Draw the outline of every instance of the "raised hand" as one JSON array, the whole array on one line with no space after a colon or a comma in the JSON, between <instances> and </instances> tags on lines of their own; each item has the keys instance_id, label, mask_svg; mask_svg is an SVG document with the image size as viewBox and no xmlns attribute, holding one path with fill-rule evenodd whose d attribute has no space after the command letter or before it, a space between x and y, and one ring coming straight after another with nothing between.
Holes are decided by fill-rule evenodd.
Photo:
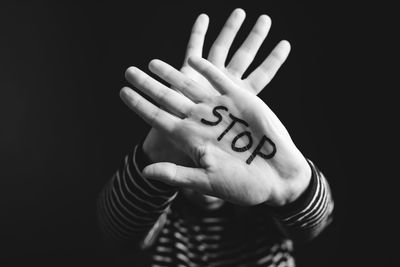
<instances>
[{"instance_id":1,"label":"raised hand","mask_svg":"<svg viewBox=\"0 0 400 267\"><path fill-rule=\"evenodd\" d=\"M199 57L189 57L188 64L211 84L219 93L218 95L204 87L203 84L189 78L181 72L159 60L154 60L148 65L151 71L173 86L174 90L165 86L137 68L132 67L127 70L127 79L137 88L155 100L163 109L154 105L136 92L126 87L121 90L121 97L128 106L151 125L170 138L175 146L180 147L185 154L190 156L196 167L187 167L168 162L157 163L147 166L142 172L147 178L159 180L169 184L191 189L204 194L214 196L238 204L253 205L265 202L277 206L293 201L307 186L312 173L306 160L293 143L284 126L263 101L239 83L235 82L218 68L208 61Z\"/></svg>"},{"instance_id":2,"label":"raised hand","mask_svg":"<svg viewBox=\"0 0 400 267\"><path fill-rule=\"evenodd\" d=\"M230 48L245 18L245 12L241 9L235 9L229 17L220 33L210 49L207 59L212 63L232 80L236 83L238 83L245 89L257 94L269 83L286 59L290 51L290 44L286 41L281 41L259 67L254 70L249 76L243 79L243 75L254 59L259 49L267 35L271 26L271 19L266 15L261 15L253 27L246 39L232 57L229 63L226 62ZM202 53L202 49L208 24L208 19L207 15L203 14L198 17L193 27L192 32L184 62L181 71L205 86L209 85L206 79L193 70L188 63L188 57L203 57ZM209 90L213 91L212 86Z\"/></svg>"},{"instance_id":3,"label":"raised hand","mask_svg":"<svg viewBox=\"0 0 400 267\"><path fill-rule=\"evenodd\" d=\"M250 74L246 79L242 79L243 74L251 63L262 43L267 35L270 28L271 22L268 16L264 15L260 16L250 33L242 45L236 52L228 64L226 66L226 59L232 43L245 18L245 12L241 9L236 9L231 14L209 52L208 59L211 62L230 79L236 84L245 89L256 94L262 90L270 81L288 56L291 47L287 41L281 41L259 67ZM209 20L207 15L201 14L194 24L188 44L185 59L181 71L186 76L200 84L204 90L210 94L219 95L219 92L214 89L208 81L188 64L188 57L203 57L203 45L208 26ZM179 148L175 146L171 140L153 127L145 140L143 146L144 149L153 161L168 161L191 167L194 163Z\"/></svg>"}]
</instances>

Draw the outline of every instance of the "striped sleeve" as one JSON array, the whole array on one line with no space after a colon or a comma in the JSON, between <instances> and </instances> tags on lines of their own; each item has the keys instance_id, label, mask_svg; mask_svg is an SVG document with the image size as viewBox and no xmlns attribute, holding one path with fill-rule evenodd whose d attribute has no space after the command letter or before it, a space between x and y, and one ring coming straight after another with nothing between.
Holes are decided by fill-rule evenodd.
<instances>
[{"instance_id":1,"label":"striped sleeve","mask_svg":"<svg viewBox=\"0 0 400 267\"><path fill-rule=\"evenodd\" d=\"M275 208L273 212L284 232L286 232L289 237L298 242L305 242L312 239L318 235L329 225L332 220L332 214L334 207L334 203L329 185L326 179L320 170L316 167L314 163L309 160L308 161L312 170L312 176L310 184L304 193L295 201L283 207Z\"/></svg>"},{"instance_id":2,"label":"striped sleeve","mask_svg":"<svg viewBox=\"0 0 400 267\"><path fill-rule=\"evenodd\" d=\"M120 167L109 182L105 186L99 195L97 201L97 207L98 219L100 227L105 236L112 239L122 241L142 241L145 236L153 227L162 216L166 212L177 193L176 188L158 181L148 180L142 176L141 171L148 163L142 150L141 145L137 145L132 153L127 155Z\"/></svg>"}]
</instances>

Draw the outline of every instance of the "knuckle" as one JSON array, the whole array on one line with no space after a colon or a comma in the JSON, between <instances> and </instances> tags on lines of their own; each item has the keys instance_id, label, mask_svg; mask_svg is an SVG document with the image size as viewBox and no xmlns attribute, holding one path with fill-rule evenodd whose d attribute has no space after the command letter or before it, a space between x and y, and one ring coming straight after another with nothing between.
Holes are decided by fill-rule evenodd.
<instances>
[{"instance_id":1,"label":"knuckle","mask_svg":"<svg viewBox=\"0 0 400 267\"><path fill-rule=\"evenodd\" d=\"M137 110L141 110L143 102L142 102L141 98L137 97L133 98L131 102L133 107Z\"/></svg>"},{"instance_id":2,"label":"knuckle","mask_svg":"<svg viewBox=\"0 0 400 267\"><path fill-rule=\"evenodd\" d=\"M234 18L229 20L228 20L224 27L227 30L231 31L236 30L237 26L236 19L238 18Z\"/></svg>"},{"instance_id":3,"label":"knuckle","mask_svg":"<svg viewBox=\"0 0 400 267\"><path fill-rule=\"evenodd\" d=\"M160 110L161 112L160 108L157 108L151 113L150 118L150 122L153 126L155 122L160 115Z\"/></svg>"},{"instance_id":4,"label":"knuckle","mask_svg":"<svg viewBox=\"0 0 400 267\"><path fill-rule=\"evenodd\" d=\"M161 104L161 103L165 103L169 92L167 91L169 90L162 90L158 91L157 97L157 101Z\"/></svg>"},{"instance_id":5,"label":"knuckle","mask_svg":"<svg viewBox=\"0 0 400 267\"><path fill-rule=\"evenodd\" d=\"M138 77L137 80L137 84L141 87L146 89L150 86L150 82L148 77Z\"/></svg>"},{"instance_id":6,"label":"knuckle","mask_svg":"<svg viewBox=\"0 0 400 267\"><path fill-rule=\"evenodd\" d=\"M221 76L213 74L210 74L211 80L213 80L216 84L220 85L224 84L224 80Z\"/></svg>"},{"instance_id":7,"label":"knuckle","mask_svg":"<svg viewBox=\"0 0 400 267\"><path fill-rule=\"evenodd\" d=\"M252 33L255 37L260 39L265 37L264 36L266 35L267 31L266 27L264 26L266 25L257 25L252 31Z\"/></svg>"},{"instance_id":8,"label":"knuckle","mask_svg":"<svg viewBox=\"0 0 400 267\"><path fill-rule=\"evenodd\" d=\"M192 79L187 78L182 81L182 86L183 88L187 88L190 89L194 87L194 83Z\"/></svg>"},{"instance_id":9,"label":"knuckle","mask_svg":"<svg viewBox=\"0 0 400 267\"><path fill-rule=\"evenodd\" d=\"M204 31L198 28L194 29L193 29L191 33L192 37L195 36L202 36L204 33Z\"/></svg>"},{"instance_id":10,"label":"knuckle","mask_svg":"<svg viewBox=\"0 0 400 267\"><path fill-rule=\"evenodd\" d=\"M162 78L168 81L171 81L169 80L173 79L173 71L169 68L164 68L160 70L159 69L159 74L161 77Z\"/></svg>"},{"instance_id":11,"label":"knuckle","mask_svg":"<svg viewBox=\"0 0 400 267\"><path fill-rule=\"evenodd\" d=\"M271 53L271 58L275 61L279 63L283 62L283 58L281 54L281 53L278 52L280 51L273 50Z\"/></svg>"}]
</instances>

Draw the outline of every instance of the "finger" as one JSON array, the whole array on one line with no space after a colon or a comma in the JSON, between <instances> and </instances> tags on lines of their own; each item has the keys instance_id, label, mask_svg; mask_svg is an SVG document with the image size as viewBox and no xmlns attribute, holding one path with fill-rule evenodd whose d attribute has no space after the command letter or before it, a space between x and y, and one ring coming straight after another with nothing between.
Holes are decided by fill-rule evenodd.
<instances>
[{"instance_id":1,"label":"finger","mask_svg":"<svg viewBox=\"0 0 400 267\"><path fill-rule=\"evenodd\" d=\"M217 90L222 94L229 94L232 90L237 87L233 84L231 80L215 66L207 60L202 58L192 57L188 61L189 65L205 77L213 86Z\"/></svg>"},{"instance_id":2,"label":"finger","mask_svg":"<svg viewBox=\"0 0 400 267\"><path fill-rule=\"evenodd\" d=\"M180 119L163 110L159 108L133 90L127 87L123 87L120 92L120 96L124 103L153 127L164 132L171 133Z\"/></svg>"},{"instance_id":3,"label":"finger","mask_svg":"<svg viewBox=\"0 0 400 267\"><path fill-rule=\"evenodd\" d=\"M167 87L161 83L151 77L139 69L135 67L131 67L126 70L125 75L126 79L133 85L156 101L159 104L164 107L168 110L175 114L178 114L182 117L186 117L185 116L192 107L194 103L192 102L186 97Z\"/></svg>"},{"instance_id":4,"label":"finger","mask_svg":"<svg viewBox=\"0 0 400 267\"><path fill-rule=\"evenodd\" d=\"M258 93L270 82L287 58L290 52L291 48L290 44L287 40L283 40L278 44L264 61L261 65L250 74L246 79L250 84L256 93Z\"/></svg>"},{"instance_id":5,"label":"finger","mask_svg":"<svg viewBox=\"0 0 400 267\"><path fill-rule=\"evenodd\" d=\"M262 44L268 33L271 25L271 19L267 15L263 15L258 18L256 23L247 37L239 49L236 51L227 67L228 71L229 71L236 76L241 77L253 60L257 52Z\"/></svg>"},{"instance_id":6,"label":"finger","mask_svg":"<svg viewBox=\"0 0 400 267\"><path fill-rule=\"evenodd\" d=\"M155 74L164 80L172 85L176 89L183 93L186 96L196 103L205 100L210 96L205 91L201 89L199 85L193 80L184 75L179 71L174 68L168 64L160 60L152 60L149 65L149 69Z\"/></svg>"},{"instance_id":7,"label":"finger","mask_svg":"<svg viewBox=\"0 0 400 267\"><path fill-rule=\"evenodd\" d=\"M189 41L187 47L184 63L183 65L187 65L187 61L189 57L193 56L197 56L202 57L202 54L204 42L205 37L209 23L209 18L206 14L203 14L199 15L194 24L191 33Z\"/></svg>"},{"instance_id":8,"label":"finger","mask_svg":"<svg viewBox=\"0 0 400 267\"><path fill-rule=\"evenodd\" d=\"M183 187L192 189L202 193L211 193L211 186L210 186L207 174L204 169L180 166L173 163L162 162L149 165L144 168L142 173L146 178L151 179L157 180L174 186Z\"/></svg>"},{"instance_id":9,"label":"finger","mask_svg":"<svg viewBox=\"0 0 400 267\"><path fill-rule=\"evenodd\" d=\"M229 50L234 39L244 20L246 15L243 9L238 8L233 11L230 16L227 20L221 31L211 48L208 56L208 60L214 64L219 67L224 67L225 65L226 58L228 54Z\"/></svg>"}]
</instances>

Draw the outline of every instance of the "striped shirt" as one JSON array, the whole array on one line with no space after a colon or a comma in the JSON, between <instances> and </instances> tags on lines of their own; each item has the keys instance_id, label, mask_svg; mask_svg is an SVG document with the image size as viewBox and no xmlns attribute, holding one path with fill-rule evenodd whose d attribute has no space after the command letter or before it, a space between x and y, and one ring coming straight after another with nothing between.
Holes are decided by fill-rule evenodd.
<instances>
[{"instance_id":1,"label":"striped shirt","mask_svg":"<svg viewBox=\"0 0 400 267\"><path fill-rule=\"evenodd\" d=\"M297 200L283 207L273 208L264 204L248 207L242 207L226 202L219 208L212 210L202 209L192 203L179 189L161 182L145 179L140 172L149 162L140 145L137 145L133 153L126 156L121 166L100 194L97 202L98 208L99 225L106 236L124 243L133 244L138 250L133 249L133 253L145 253L148 257L148 266L187 266L191 267L206 266L296 266L292 255L294 242L305 242L317 236L330 222L334 204L328 183L324 176L312 162L308 161L312 170L312 176L310 184L306 190Z\"/></svg>"}]
</instances>

